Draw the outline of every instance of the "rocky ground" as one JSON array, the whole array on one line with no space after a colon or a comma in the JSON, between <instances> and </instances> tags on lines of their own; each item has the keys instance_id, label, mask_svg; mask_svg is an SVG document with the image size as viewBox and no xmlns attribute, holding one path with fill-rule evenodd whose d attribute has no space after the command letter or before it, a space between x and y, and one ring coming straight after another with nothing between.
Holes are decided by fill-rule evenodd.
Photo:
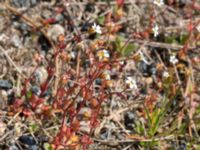
<instances>
[{"instance_id":1,"label":"rocky ground","mask_svg":"<svg viewBox=\"0 0 200 150\"><path fill-rule=\"evenodd\" d=\"M115 150L150 149L166 149L173 150L200 149L200 123L199 119L200 105L200 19L200 0L167 0L163 1L155 0L72 0L68 1L62 0L0 0L0 149L19 150L33 150L42 149L46 150L57 149L93 149L98 150L111 149Z\"/></svg>"}]
</instances>

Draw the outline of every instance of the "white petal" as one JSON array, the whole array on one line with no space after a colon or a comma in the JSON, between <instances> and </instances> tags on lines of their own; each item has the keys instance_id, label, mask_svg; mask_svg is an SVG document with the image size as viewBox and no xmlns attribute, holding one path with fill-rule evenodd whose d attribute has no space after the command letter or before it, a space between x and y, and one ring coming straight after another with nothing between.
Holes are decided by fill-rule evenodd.
<instances>
[{"instance_id":1,"label":"white petal","mask_svg":"<svg viewBox=\"0 0 200 150\"><path fill-rule=\"evenodd\" d=\"M169 77L169 73L166 71L163 73L163 77L168 78Z\"/></svg>"},{"instance_id":2,"label":"white petal","mask_svg":"<svg viewBox=\"0 0 200 150\"><path fill-rule=\"evenodd\" d=\"M200 23L196 28L198 31L199 33L200 31Z\"/></svg>"},{"instance_id":3,"label":"white petal","mask_svg":"<svg viewBox=\"0 0 200 150\"><path fill-rule=\"evenodd\" d=\"M164 5L164 1L162 0L154 0L153 3L158 6L160 7L160 6Z\"/></svg>"},{"instance_id":4,"label":"white petal","mask_svg":"<svg viewBox=\"0 0 200 150\"><path fill-rule=\"evenodd\" d=\"M155 38L158 34L158 32L159 28L157 24L153 27L152 31L153 29L154 36Z\"/></svg>"},{"instance_id":5,"label":"white petal","mask_svg":"<svg viewBox=\"0 0 200 150\"><path fill-rule=\"evenodd\" d=\"M178 60L175 56L171 56L170 58L170 62L173 64L175 64L179 61Z\"/></svg>"},{"instance_id":6,"label":"white petal","mask_svg":"<svg viewBox=\"0 0 200 150\"><path fill-rule=\"evenodd\" d=\"M107 50L103 50L104 56L105 57L109 58L110 56L108 51Z\"/></svg>"}]
</instances>

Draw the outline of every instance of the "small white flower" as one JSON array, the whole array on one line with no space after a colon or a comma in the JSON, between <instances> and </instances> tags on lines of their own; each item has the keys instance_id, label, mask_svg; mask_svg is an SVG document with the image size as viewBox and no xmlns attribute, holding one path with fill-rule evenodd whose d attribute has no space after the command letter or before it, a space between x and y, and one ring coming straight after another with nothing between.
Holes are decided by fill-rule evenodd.
<instances>
[{"instance_id":1,"label":"small white flower","mask_svg":"<svg viewBox=\"0 0 200 150\"><path fill-rule=\"evenodd\" d=\"M125 82L129 87L129 88L133 89L137 89L137 85L135 80L131 77L127 77L125 81Z\"/></svg>"},{"instance_id":2,"label":"small white flower","mask_svg":"<svg viewBox=\"0 0 200 150\"><path fill-rule=\"evenodd\" d=\"M169 77L169 73L166 71L164 71L163 76L164 78L168 78Z\"/></svg>"},{"instance_id":3,"label":"small white flower","mask_svg":"<svg viewBox=\"0 0 200 150\"><path fill-rule=\"evenodd\" d=\"M164 1L162 0L154 0L153 3L158 6L161 7L163 4L164 6Z\"/></svg>"},{"instance_id":4,"label":"small white flower","mask_svg":"<svg viewBox=\"0 0 200 150\"><path fill-rule=\"evenodd\" d=\"M157 24L153 27L152 31L153 29L154 37L157 37L159 33L158 32L159 28Z\"/></svg>"},{"instance_id":5,"label":"small white flower","mask_svg":"<svg viewBox=\"0 0 200 150\"><path fill-rule=\"evenodd\" d=\"M71 58L75 59L76 57L76 53L73 51L71 51L70 54Z\"/></svg>"},{"instance_id":6,"label":"small white flower","mask_svg":"<svg viewBox=\"0 0 200 150\"><path fill-rule=\"evenodd\" d=\"M106 80L111 80L110 73L109 71L104 71L103 74L103 78Z\"/></svg>"},{"instance_id":7,"label":"small white flower","mask_svg":"<svg viewBox=\"0 0 200 150\"><path fill-rule=\"evenodd\" d=\"M98 56L100 60L107 59L111 56L110 55L108 51L104 49L105 50L102 50L97 52L97 56Z\"/></svg>"},{"instance_id":8,"label":"small white flower","mask_svg":"<svg viewBox=\"0 0 200 150\"><path fill-rule=\"evenodd\" d=\"M197 27L196 25L196 29L198 30L199 33L200 31L200 23Z\"/></svg>"},{"instance_id":9,"label":"small white flower","mask_svg":"<svg viewBox=\"0 0 200 150\"><path fill-rule=\"evenodd\" d=\"M177 60L176 56L172 55L174 56L170 56L170 62L175 65L177 62L178 64L178 58Z\"/></svg>"},{"instance_id":10,"label":"small white flower","mask_svg":"<svg viewBox=\"0 0 200 150\"><path fill-rule=\"evenodd\" d=\"M101 34L102 34L101 27L95 23L94 23L92 27L92 28L96 33Z\"/></svg>"},{"instance_id":11,"label":"small white flower","mask_svg":"<svg viewBox=\"0 0 200 150\"><path fill-rule=\"evenodd\" d=\"M123 61L119 61L120 66L121 65L124 65L125 63L125 61L121 60Z\"/></svg>"}]
</instances>

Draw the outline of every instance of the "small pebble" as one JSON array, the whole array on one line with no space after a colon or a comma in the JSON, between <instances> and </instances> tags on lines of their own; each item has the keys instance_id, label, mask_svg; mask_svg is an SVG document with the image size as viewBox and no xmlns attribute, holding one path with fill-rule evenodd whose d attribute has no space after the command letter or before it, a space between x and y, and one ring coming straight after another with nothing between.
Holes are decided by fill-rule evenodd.
<instances>
[{"instance_id":1,"label":"small pebble","mask_svg":"<svg viewBox=\"0 0 200 150\"><path fill-rule=\"evenodd\" d=\"M42 14L41 14L44 19L52 18L53 14L52 11L51 11L47 9L46 9L42 11Z\"/></svg>"},{"instance_id":2,"label":"small pebble","mask_svg":"<svg viewBox=\"0 0 200 150\"><path fill-rule=\"evenodd\" d=\"M46 67L39 67L35 72L34 74L35 76L36 81L39 85L45 82L48 76L48 73L46 69L44 68Z\"/></svg>"},{"instance_id":3,"label":"small pebble","mask_svg":"<svg viewBox=\"0 0 200 150\"><path fill-rule=\"evenodd\" d=\"M22 45L22 41L19 36L15 34L16 35L13 35L11 39L11 43L17 48L21 46Z\"/></svg>"},{"instance_id":4,"label":"small pebble","mask_svg":"<svg viewBox=\"0 0 200 150\"><path fill-rule=\"evenodd\" d=\"M139 67L138 65L140 72L144 75L142 76L148 77L149 76L156 75L156 71L157 72L155 64L151 63L153 64L148 64L143 61L142 60L139 64Z\"/></svg>"},{"instance_id":5,"label":"small pebble","mask_svg":"<svg viewBox=\"0 0 200 150\"><path fill-rule=\"evenodd\" d=\"M12 0L11 3L15 6L19 8L22 7L30 7L36 5L37 1L38 0Z\"/></svg>"},{"instance_id":6,"label":"small pebble","mask_svg":"<svg viewBox=\"0 0 200 150\"><path fill-rule=\"evenodd\" d=\"M59 36L60 35L64 35L65 31L65 30L61 25L57 24L53 25L48 31L47 34L50 38L56 42Z\"/></svg>"},{"instance_id":7,"label":"small pebble","mask_svg":"<svg viewBox=\"0 0 200 150\"><path fill-rule=\"evenodd\" d=\"M65 18L64 17L62 14L58 14L57 16L56 14L55 20L60 24L62 24L63 23Z\"/></svg>"},{"instance_id":8,"label":"small pebble","mask_svg":"<svg viewBox=\"0 0 200 150\"><path fill-rule=\"evenodd\" d=\"M15 145L13 145L9 147L9 150L19 150L19 148Z\"/></svg>"},{"instance_id":9,"label":"small pebble","mask_svg":"<svg viewBox=\"0 0 200 150\"><path fill-rule=\"evenodd\" d=\"M104 140L108 138L109 132L109 130L107 129L102 129L101 133L100 134L100 138Z\"/></svg>"},{"instance_id":10,"label":"small pebble","mask_svg":"<svg viewBox=\"0 0 200 150\"><path fill-rule=\"evenodd\" d=\"M39 87L37 86L32 86L31 90L35 95L39 96L41 93L41 91Z\"/></svg>"},{"instance_id":11,"label":"small pebble","mask_svg":"<svg viewBox=\"0 0 200 150\"><path fill-rule=\"evenodd\" d=\"M12 89L13 85L7 80L0 80L0 89L2 89L7 90Z\"/></svg>"},{"instance_id":12,"label":"small pebble","mask_svg":"<svg viewBox=\"0 0 200 150\"><path fill-rule=\"evenodd\" d=\"M28 30L30 30L29 26L25 23L20 23L18 29L19 27L20 32L21 31L25 34L29 33L28 32Z\"/></svg>"}]
</instances>

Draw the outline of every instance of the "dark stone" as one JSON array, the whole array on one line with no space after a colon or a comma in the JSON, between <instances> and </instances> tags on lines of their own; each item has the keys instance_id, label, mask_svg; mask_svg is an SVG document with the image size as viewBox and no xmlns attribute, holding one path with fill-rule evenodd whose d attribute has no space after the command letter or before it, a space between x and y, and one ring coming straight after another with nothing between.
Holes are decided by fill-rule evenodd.
<instances>
[{"instance_id":1,"label":"dark stone","mask_svg":"<svg viewBox=\"0 0 200 150\"><path fill-rule=\"evenodd\" d=\"M88 69L90 65L90 60L89 59L85 59L85 61L83 63L83 67L86 71L87 67Z\"/></svg>"},{"instance_id":2,"label":"dark stone","mask_svg":"<svg viewBox=\"0 0 200 150\"><path fill-rule=\"evenodd\" d=\"M20 23L18 29L24 34L28 34L28 33L30 30L29 24L28 26L26 23Z\"/></svg>"},{"instance_id":3,"label":"dark stone","mask_svg":"<svg viewBox=\"0 0 200 150\"><path fill-rule=\"evenodd\" d=\"M157 73L156 68L155 64L151 63L153 64L148 64L143 61L142 60L139 64L139 68L140 72L144 75L142 76L148 77L154 75L156 75L156 71Z\"/></svg>"},{"instance_id":4,"label":"dark stone","mask_svg":"<svg viewBox=\"0 0 200 150\"><path fill-rule=\"evenodd\" d=\"M38 42L41 46L41 50L47 52L51 47L51 45L47 38L43 35L40 35L39 40L38 38Z\"/></svg>"},{"instance_id":5,"label":"dark stone","mask_svg":"<svg viewBox=\"0 0 200 150\"><path fill-rule=\"evenodd\" d=\"M20 137L19 140L22 144L21 147L22 145L23 149L32 150L38 150L39 148L39 147L36 142L32 136L24 135Z\"/></svg>"},{"instance_id":6,"label":"dark stone","mask_svg":"<svg viewBox=\"0 0 200 150\"><path fill-rule=\"evenodd\" d=\"M92 24L88 22L87 22L83 24L82 23L81 30L83 32L87 32L92 26Z\"/></svg>"},{"instance_id":7,"label":"dark stone","mask_svg":"<svg viewBox=\"0 0 200 150\"><path fill-rule=\"evenodd\" d=\"M181 141L179 142L179 146L177 150L186 150L187 148L187 146L185 142Z\"/></svg>"},{"instance_id":8,"label":"dark stone","mask_svg":"<svg viewBox=\"0 0 200 150\"><path fill-rule=\"evenodd\" d=\"M31 146L37 145L36 144L36 142L33 137L26 135L22 135L19 139L19 141L26 145Z\"/></svg>"},{"instance_id":9,"label":"dark stone","mask_svg":"<svg viewBox=\"0 0 200 150\"><path fill-rule=\"evenodd\" d=\"M188 2L187 1L189 0L179 0L179 7L182 8L186 6Z\"/></svg>"},{"instance_id":10,"label":"dark stone","mask_svg":"<svg viewBox=\"0 0 200 150\"><path fill-rule=\"evenodd\" d=\"M94 40L95 39L97 34L96 33L93 33L89 34L88 38L91 40Z\"/></svg>"},{"instance_id":11,"label":"dark stone","mask_svg":"<svg viewBox=\"0 0 200 150\"><path fill-rule=\"evenodd\" d=\"M124 116L124 122L126 129L131 130L133 130L133 126L135 121L135 117L136 117L134 113L132 112L127 112Z\"/></svg>"},{"instance_id":12,"label":"dark stone","mask_svg":"<svg viewBox=\"0 0 200 150\"><path fill-rule=\"evenodd\" d=\"M97 85L101 85L102 84L102 80L99 78L98 77L95 81L96 86Z\"/></svg>"},{"instance_id":13,"label":"dark stone","mask_svg":"<svg viewBox=\"0 0 200 150\"><path fill-rule=\"evenodd\" d=\"M85 8L85 11L92 12L96 11L95 10L95 6L94 3L88 3Z\"/></svg>"},{"instance_id":14,"label":"dark stone","mask_svg":"<svg viewBox=\"0 0 200 150\"><path fill-rule=\"evenodd\" d=\"M31 89L31 90L35 95L39 96L41 92L40 87L36 86L32 86Z\"/></svg>"},{"instance_id":15,"label":"dark stone","mask_svg":"<svg viewBox=\"0 0 200 150\"><path fill-rule=\"evenodd\" d=\"M100 133L100 138L104 140L108 138L109 133L108 129L102 129Z\"/></svg>"},{"instance_id":16,"label":"dark stone","mask_svg":"<svg viewBox=\"0 0 200 150\"><path fill-rule=\"evenodd\" d=\"M8 100L7 101L8 105L12 105L13 104L15 100L15 96L14 92L10 93L8 96Z\"/></svg>"},{"instance_id":17,"label":"dark stone","mask_svg":"<svg viewBox=\"0 0 200 150\"><path fill-rule=\"evenodd\" d=\"M0 80L0 89L2 89L7 90L12 89L13 86L12 83L7 80Z\"/></svg>"}]
</instances>

